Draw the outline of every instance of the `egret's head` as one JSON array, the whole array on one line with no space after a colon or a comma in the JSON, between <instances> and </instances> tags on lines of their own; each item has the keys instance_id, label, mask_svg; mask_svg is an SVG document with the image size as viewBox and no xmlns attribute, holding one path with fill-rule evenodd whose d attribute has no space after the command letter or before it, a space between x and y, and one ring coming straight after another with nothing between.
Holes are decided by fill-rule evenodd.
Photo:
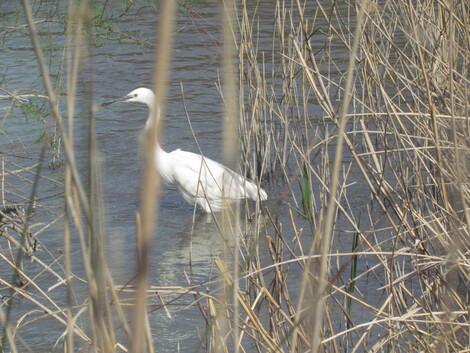
<instances>
[{"instance_id":1,"label":"egret's head","mask_svg":"<svg viewBox=\"0 0 470 353\"><path fill-rule=\"evenodd\" d=\"M154 103L155 99L154 93L149 89L147 88L137 88L125 96L106 103L103 103L102 106L106 106L117 102L134 102L146 104L148 107L152 107Z\"/></svg>"}]
</instances>

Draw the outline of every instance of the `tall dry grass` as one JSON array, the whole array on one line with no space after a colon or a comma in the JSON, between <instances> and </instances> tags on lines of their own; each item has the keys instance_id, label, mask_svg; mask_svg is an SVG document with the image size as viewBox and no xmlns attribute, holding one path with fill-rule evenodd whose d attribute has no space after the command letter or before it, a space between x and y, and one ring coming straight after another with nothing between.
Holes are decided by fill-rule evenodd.
<instances>
[{"instance_id":1,"label":"tall dry grass","mask_svg":"<svg viewBox=\"0 0 470 353\"><path fill-rule=\"evenodd\" d=\"M469 6L461 2L387 2L361 1L345 6L316 1L314 6L306 2L276 2L271 63L259 59L263 56L252 43L256 43L257 16L252 14L254 7L245 2L241 14L241 74L245 83L242 125L245 153L269 171L288 168L287 160L295 159L297 167L288 185L301 184L304 213L311 212L312 238L310 249L291 255L294 260L274 263L280 274L296 260L304 269L301 297L296 306L285 305L285 313L269 326L284 331L282 351L465 351L469 346L468 305L469 282L468 189L468 64L469 40L468 24ZM348 197L348 183L359 182L348 175L353 169L364 183L363 202L370 205L370 228L362 227ZM359 240L349 253L336 253L335 240L342 232L333 225L344 223ZM370 313L374 318L359 325L351 314L351 306ZM361 277L377 275L383 286L358 288ZM367 291L382 290L384 298L376 308L366 300ZM357 273L357 261L373 263L364 273ZM270 312L275 313L289 300L281 298ZM348 58L338 56L335 52L339 46L349 54ZM345 157L349 165L342 171L337 167ZM328 129L314 128L326 122L334 127ZM347 280L349 266L352 270Z\"/></svg>"},{"instance_id":2,"label":"tall dry grass","mask_svg":"<svg viewBox=\"0 0 470 353\"><path fill-rule=\"evenodd\" d=\"M105 237L101 175L93 126L93 107L89 105L89 186L86 190L77 170L72 142L75 95L80 65L87 65L89 54L78 51L78 43L87 44L86 28L90 28L90 2L70 3L67 38L67 118L62 117L57 108L57 92L52 88L28 0L22 1L44 85L62 141L66 163L64 251L65 277L59 279L67 284L67 306L50 301L54 311L44 307L24 289L1 279L15 294L33 303L62 325L67 338L63 350L71 353L85 346L94 351L158 351L158 337L152 337L148 317L148 299L174 303L183 298L190 298L207 324L207 330L194 343L195 351L220 352L465 352L470 348L469 301L469 273L468 155L470 8L464 1L377 2L368 0L346 3L315 1L274 1L271 47L265 52L257 44L264 33L258 33L258 6L244 0L220 4L224 51L223 97L227 108L224 141L225 158L230 162L239 140L242 164L248 176L265 184L282 184L279 194L271 193L268 205L243 205L244 213L235 208L226 210L220 230L226 250L213 261L221 276L214 280L219 290L212 292L194 284L159 287L148 282L149 250L160 180L152 166L143 175L142 211L136 217L138 271L135 285L113 284L104 253ZM144 145L146 159L152 162L159 129L157 116L163 112L175 4L167 0L161 10L159 55L155 62L155 89L159 108ZM78 308L73 305L70 236L72 228L80 237L88 289L88 302ZM18 351L17 331L0 308L3 341L14 351ZM15 263L10 264L30 283L35 284ZM124 331L124 342L116 338L117 329ZM77 319L87 311L87 324ZM360 184L360 193L354 193L354 184ZM131 316L122 306L131 305ZM238 78L233 63L238 63Z\"/></svg>"}]
</instances>

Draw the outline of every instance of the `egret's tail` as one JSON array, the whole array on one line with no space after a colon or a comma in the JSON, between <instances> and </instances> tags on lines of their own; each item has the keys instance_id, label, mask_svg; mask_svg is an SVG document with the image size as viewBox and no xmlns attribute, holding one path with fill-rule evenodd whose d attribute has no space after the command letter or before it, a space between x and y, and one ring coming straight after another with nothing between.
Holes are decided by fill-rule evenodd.
<instances>
[{"instance_id":1,"label":"egret's tail","mask_svg":"<svg viewBox=\"0 0 470 353\"><path fill-rule=\"evenodd\" d=\"M268 196L264 189L260 188L259 189L259 195L260 201L264 201L267 200Z\"/></svg>"},{"instance_id":2,"label":"egret's tail","mask_svg":"<svg viewBox=\"0 0 470 353\"><path fill-rule=\"evenodd\" d=\"M267 200L268 196L264 189L263 189L259 187L254 183L249 181L246 181L245 185L245 189L247 197L255 201L259 200L263 201Z\"/></svg>"}]
</instances>

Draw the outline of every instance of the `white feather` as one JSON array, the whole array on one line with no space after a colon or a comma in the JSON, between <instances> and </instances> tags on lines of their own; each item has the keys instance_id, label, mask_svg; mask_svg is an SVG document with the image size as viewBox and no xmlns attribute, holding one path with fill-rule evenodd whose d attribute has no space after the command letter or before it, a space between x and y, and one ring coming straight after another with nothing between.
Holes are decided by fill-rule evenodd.
<instances>
[{"instance_id":1,"label":"white feather","mask_svg":"<svg viewBox=\"0 0 470 353\"><path fill-rule=\"evenodd\" d=\"M222 210L223 204L223 197L227 200L240 200L245 198L262 201L267 199L267 195L265 191L254 183L219 163L213 160L194 153L183 151L179 149L168 153L163 150L160 146L157 146L156 161L156 167L163 179L168 183L174 184L185 200L191 204L196 204L200 206L204 212L218 212ZM136 102L146 104L151 111L155 102L155 98L153 92L146 88L138 88L127 95L127 96L115 101ZM149 119L146 125L148 127Z\"/></svg>"}]
</instances>

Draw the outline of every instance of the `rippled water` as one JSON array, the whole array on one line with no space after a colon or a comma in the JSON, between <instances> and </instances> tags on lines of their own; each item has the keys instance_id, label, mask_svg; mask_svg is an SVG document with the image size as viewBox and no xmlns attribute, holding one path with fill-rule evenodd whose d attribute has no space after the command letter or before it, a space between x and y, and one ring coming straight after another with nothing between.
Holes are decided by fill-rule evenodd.
<instances>
[{"instance_id":1,"label":"rippled water","mask_svg":"<svg viewBox=\"0 0 470 353\"><path fill-rule=\"evenodd\" d=\"M140 86L151 86L154 55L159 55L150 48L143 50L134 44L125 44L114 41L104 41L103 45L92 47L92 66L81 72L79 90L82 100L88 94L92 95L96 110L96 131L101 155L105 201L108 259L112 273L119 285L130 281L135 273L135 213L139 207L140 170L138 138L147 117L146 108L138 105L113 105L108 108L100 108L100 103L125 94ZM217 8L210 2L204 6L202 18L196 20L181 12L177 18L163 138L165 150L172 150L178 148L197 152L197 147L189 128L183 104L183 96L188 110L188 114L204 154L215 159L220 159L223 103L218 89L221 49L217 44L219 37ZM187 285L183 272L189 270L190 248L192 252L191 280L195 283L207 281L213 274L212 255L219 247L221 240L215 224L199 213L193 226L191 205L185 203L173 187L165 185L161 196L155 242L152 251L151 284L158 286ZM4 122L0 143L7 170L15 169L13 163L23 166L34 165L39 159L41 145L38 141L43 125L17 107L11 111L1 110ZM39 235L44 250L36 255L47 263L58 256L62 247L62 175L46 166L51 157L48 151L43 172L48 179L42 179L39 188L35 221L46 224L54 219L58 221ZM3 77L2 88L11 91L18 89L41 89L42 85L30 41L26 33L6 34L3 44L1 73ZM183 353L194 349L197 338L196 322L202 323L198 309L182 307L172 307L170 319L161 309L151 313L152 328L160 351L176 351L178 345ZM156 13L149 5L137 11L132 11L114 23L124 30L138 31L150 43L155 43ZM40 321L23 329L22 336L33 349L49 349L65 328L49 319L46 333ZM82 171L82 178L86 180L87 156L86 145L87 107L78 103L75 123L77 159ZM32 188L34 173L24 175L24 180L7 174L5 187L7 202L26 203ZM61 56L63 37L60 24L41 24L41 30L50 31L52 43L42 43L58 50L51 58L53 75L60 73L63 62L56 62ZM272 10L268 5L264 11L259 11L262 36L258 45L269 47L272 36ZM56 284L56 279L31 263L26 263L27 273L32 276L38 274L44 289ZM78 276L83 276L79 243L76 238L73 245L74 269ZM31 309L29 301L19 300L12 314L13 322ZM270 195L270 203L277 204L277 197L283 189L275 182L263 185ZM64 287L59 287L47 293L55 300L65 304ZM0 10L6 13L16 10L17 4L12 2L2 2ZM77 285L77 296L85 294L85 289ZM0 108L7 108L10 104L2 99ZM59 264L53 264L54 270L63 274ZM11 272L6 267L0 270L2 276ZM1 295L8 295L5 286L1 286ZM64 113L65 101L62 97L60 107ZM38 105L47 104L39 98L35 98ZM194 227L192 238L188 235ZM350 249L350 243L342 245Z\"/></svg>"}]
</instances>

